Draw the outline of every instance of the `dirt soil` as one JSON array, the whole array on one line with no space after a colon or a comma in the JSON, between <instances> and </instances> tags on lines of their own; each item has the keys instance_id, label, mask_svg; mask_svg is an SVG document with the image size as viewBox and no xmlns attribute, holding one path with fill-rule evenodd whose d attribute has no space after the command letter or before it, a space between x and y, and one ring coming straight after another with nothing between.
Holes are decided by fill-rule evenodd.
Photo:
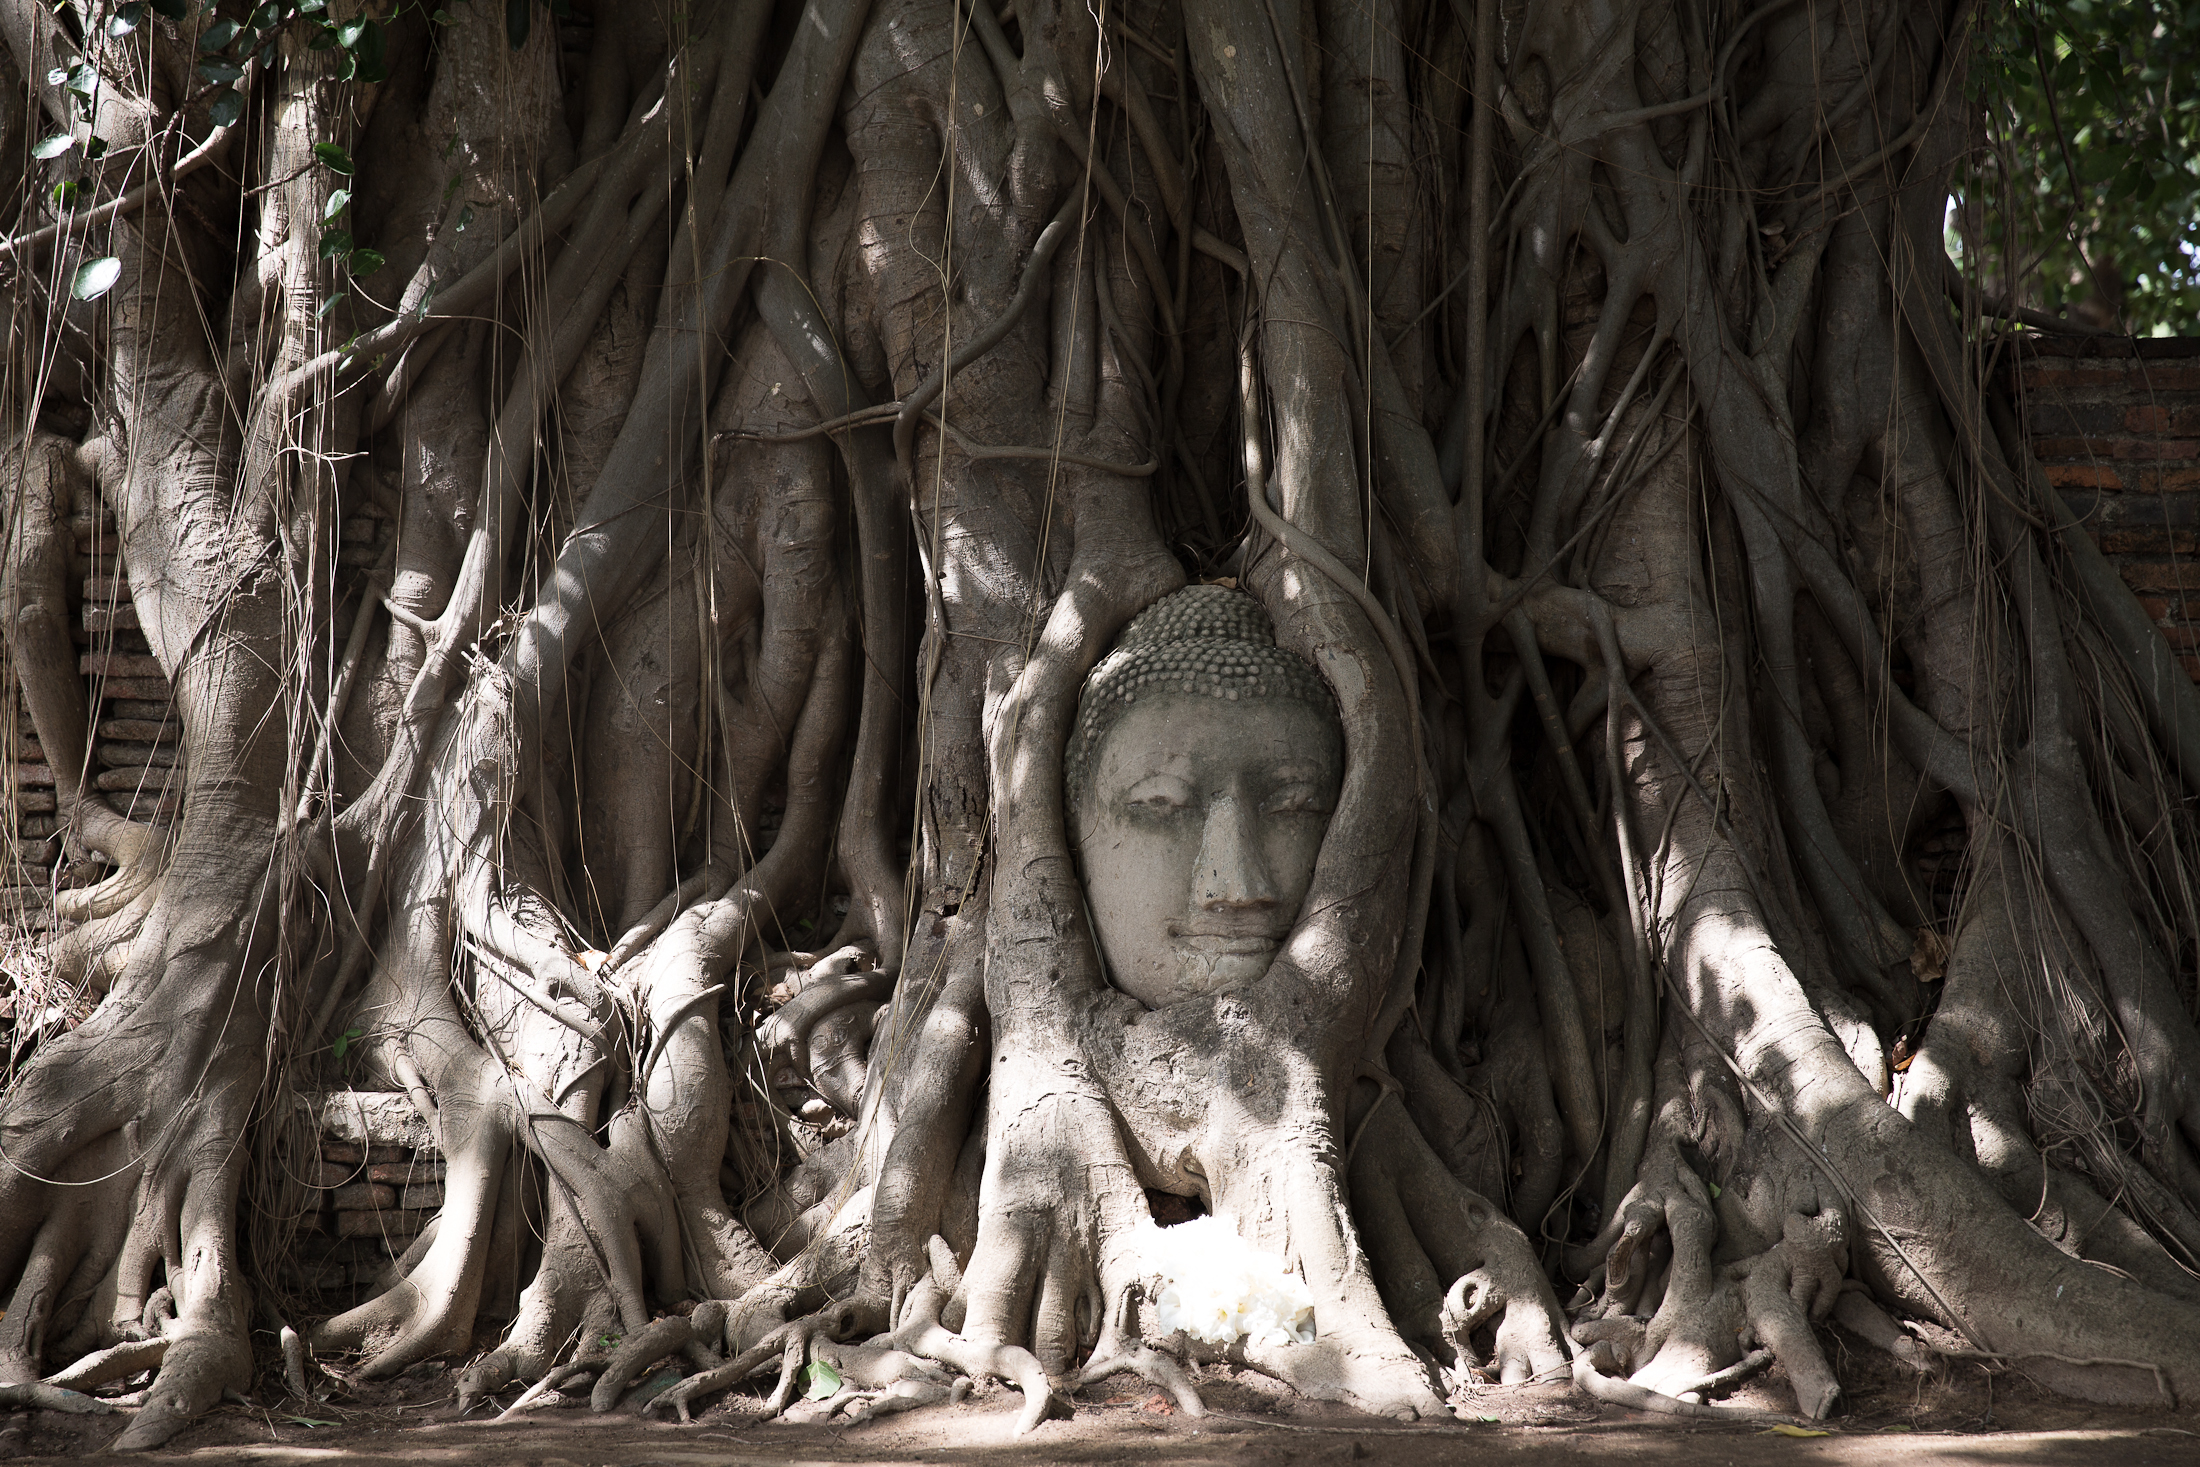
<instances>
[{"instance_id":1,"label":"dirt soil","mask_svg":"<svg viewBox=\"0 0 2200 1467\"><path fill-rule=\"evenodd\" d=\"M1850 1392L1822 1436L1786 1436L1755 1425L1680 1421L1599 1406L1567 1385L1491 1388L1473 1400L1474 1422L1406 1426L1295 1397L1259 1375L1210 1366L1198 1378L1210 1414L1191 1420L1133 1377L1101 1383L1078 1396L1073 1419L1052 1421L1020 1440L1013 1430L1021 1397L1002 1386L982 1387L967 1400L854 1427L771 1423L760 1419L761 1393L728 1395L689 1425L625 1414L554 1408L495 1425L485 1408L462 1420L455 1411L455 1373L432 1364L386 1384L355 1383L316 1368L313 1405L282 1401L280 1377L261 1380L261 1405L227 1404L152 1453L121 1458L105 1451L126 1423L128 1408L94 1418L42 1411L0 1416L0 1459L140 1463L172 1461L285 1467L395 1467L402 1463L530 1467L811 1467L825 1463L1053 1463L1241 1467L1368 1462L1417 1467L1466 1462L1532 1467L1575 1462L1813 1467L1833 1463L2135 1467L2200 1462L2200 1417L2186 1412L2090 1406L2050 1395L2018 1372L1952 1364L1925 1379L1911 1376L1834 1330L1827 1341ZM1736 1393L1738 1403L1778 1411L1792 1400L1778 1375Z\"/></svg>"}]
</instances>

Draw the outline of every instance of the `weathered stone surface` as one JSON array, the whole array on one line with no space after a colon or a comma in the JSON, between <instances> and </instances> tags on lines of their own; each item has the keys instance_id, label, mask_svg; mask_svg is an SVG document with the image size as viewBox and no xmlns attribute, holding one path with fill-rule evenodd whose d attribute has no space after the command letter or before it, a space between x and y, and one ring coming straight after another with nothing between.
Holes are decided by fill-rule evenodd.
<instances>
[{"instance_id":1,"label":"weathered stone surface","mask_svg":"<svg viewBox=\"0 0 2200 1467\"><path fill-rule=\"evenodd\" d=\"M362 1159L381 1162L403 1160L403 1153L427 1152L431 1158L439 1156L432 1131L405 1094L393 1092L342 1091L300 1098L300 1103L313 1109L318 1131L326 1139L373 1150ZM346 1159L332 1155L325 1143L322 1154L330 1160Z\"/></svg>"},{"instance_id":2,"label":"weathered stone surface","mask_svg":"<svg viewBox=\"0 0 2200 1467\"><path fill-rule=\"evenodd\" d=\"M397 1185L421 1184L440 1181L446 1172L444 1166L440 1161L401 1158L372 1164L368 1170L369 1180Z\"/></svg>"}]
</instances>

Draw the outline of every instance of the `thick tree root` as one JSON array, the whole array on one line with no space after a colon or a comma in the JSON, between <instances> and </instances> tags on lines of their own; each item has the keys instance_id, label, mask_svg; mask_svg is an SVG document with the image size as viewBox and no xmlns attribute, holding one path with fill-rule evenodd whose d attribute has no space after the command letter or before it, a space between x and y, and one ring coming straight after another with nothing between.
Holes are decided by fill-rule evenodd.
<instances>
[{"instance_id":1,"label":"thick tree root","mask_svg":"<svg viewBox=\"0 0 2200 1467\"><path fill-rule=\"evenodd\" d=\"M1206 1408L1189 1374L1177 1360L1133 1336L1116 1343L1115 1348L1109 1349L1106 1340L1078 1375L1077 1387L1081 1389L1116 1374L1129 1372L1168 1393L1179 1411L1188 1417L1196 1419L1206 1414Z\"/></svg>"},{"instance_id":2,"label":"thick tree root","mask_svg":"<svg viewBox=\"0 0 2200 1467\"><path fill-rule=\"evenodd\" d=\"M55 1410L77 1414L105 1414L115 1409L110 1403L89 1395L43 1383L32 1384L0 1385L0 1410Z\"/></svg>"},{"instance_id":3,"label":"thick tree root","mask_svg":"<svg viewBox=\"0 0 2200 1467\"><path fill-rule=\"evenodd\" d=\"M41 1384L68 1389L91 1389L157 1367L167 1354L171 1341L165 1337L145 1340L125 1341L81 1360L67 1369L46 1378Z\"/></svg>"},{"instance_id":4,"label":"thick tree root","mask_svg":"<svg viewBox=\"0 0 2200 1467\"><path fill-rule=\"evenodd\" d=\"M1730 1406L1714 1402L1685 1400L1606 1374L1598 1365L1599 1346L1590 1346L1576 1354L1573 1366L1573 1381L1584 1392L1600 1402L1646 1412L1699 1419L1792 1424L1797 1418L1784 1414Z\"/></svg>"}]
</instances>

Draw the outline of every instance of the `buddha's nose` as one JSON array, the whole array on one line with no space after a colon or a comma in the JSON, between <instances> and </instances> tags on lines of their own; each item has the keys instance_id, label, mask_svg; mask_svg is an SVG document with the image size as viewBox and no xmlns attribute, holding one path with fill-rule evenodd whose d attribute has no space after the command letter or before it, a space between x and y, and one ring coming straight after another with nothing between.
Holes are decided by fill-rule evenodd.
<instances>
[{"instance_id":1,"label":"buddha's nose","mask_svg":"<svg viewBox=\"0 0 2200 1467\"><path fill-rule=\"evenodd\" d=\"M1225 796L1209 804L1193 892L1196 907L1214 911L1273 906L1280 898L1258 837L1257 811L1247 802Z\"/></svg>"}]
</instances>

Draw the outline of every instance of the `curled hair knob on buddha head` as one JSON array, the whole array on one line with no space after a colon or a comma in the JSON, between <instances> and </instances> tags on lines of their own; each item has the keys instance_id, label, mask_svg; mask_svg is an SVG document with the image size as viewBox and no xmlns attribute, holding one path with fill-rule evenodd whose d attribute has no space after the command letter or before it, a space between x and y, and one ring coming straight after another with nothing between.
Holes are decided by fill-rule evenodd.
<instances>
[{"instance_id":1,"label":"curled hair knob on buddha head","mask_svg":"<svg viewBox=\"0 0 2200 1467\"><path fill-rule=\"evenodd\" d=\"M1229 703L1271 698L1303 703L1335 720L1335 702L1325 682L1305 659L1275 644L1270 617L1256 597L1222 586L1196 584L1158 600L1127 624L1114 650L1098 664L1084 685L1066 753L1065 784L1072 813L1081 806L1093 756L1116 721L1140 699L1172 695L1212 697Z\"/></svg>"}]
</instances>

